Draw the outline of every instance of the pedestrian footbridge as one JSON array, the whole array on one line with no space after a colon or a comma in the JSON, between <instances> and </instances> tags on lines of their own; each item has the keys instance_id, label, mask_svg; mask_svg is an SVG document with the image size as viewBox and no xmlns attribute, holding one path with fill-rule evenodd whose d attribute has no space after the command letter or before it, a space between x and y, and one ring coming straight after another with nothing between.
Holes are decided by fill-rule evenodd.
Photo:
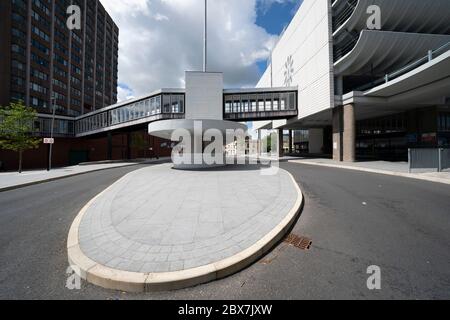
<instances>
[{"instance_id":1,"label":"pedestrian footbridge","mask_svg":"<svg viewBox=\"0 0 450 320\"><path fill-rule=\"evenodd\" d=\"M163 89L143 97L122 102L78 117L75 122L75 137L84 137L164 120L185 119L185 107L186 101L184 89ZM297 93L297 87L287 88L244 89L236 90L224 90L223 99L223 120L239 122L284 119L298 116Z\"/></svg>"}]
</instances>

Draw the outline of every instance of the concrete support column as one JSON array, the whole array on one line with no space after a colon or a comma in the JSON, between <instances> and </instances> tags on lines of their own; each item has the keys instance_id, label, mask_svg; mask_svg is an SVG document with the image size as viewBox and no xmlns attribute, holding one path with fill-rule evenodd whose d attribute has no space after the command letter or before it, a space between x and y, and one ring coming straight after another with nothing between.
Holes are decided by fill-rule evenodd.
<instances>
[{"instance_id":1,"label":"concrete support column","mask_svg":"<svg viewBox=\"0 0 450 320\"><path fill-rule=\"evenodd\" d=\"M289 154L293 154L293 131L291 130L289 130Z\"/></svg>"},{"instance_id":2,"label":"concrete support column","mask_svg":"<svg viewBox=\"0 0 450 320\"><path fill-rule=\"evenodd\" d=\"M280 130L278 130L278 156L281 157L279 158L284 157L284 134L282 129Z\"/></svg>"},{"instance_id":3,"label":"concrete support column","mask_svg":"<svg viewBox=\"0 0 450 320\"><path fill-rule=\"evenodd\" d=\"M262 139L261 130L257 130L258 135L257 146L257 155L260 156L261 156L262 152Z\"/></svg>"},{"instance_id":4,"label":"concrete support column","mask_svg":"<svg viewBox=\"0 0 450 320\"><path fill-rule=\"evenodd\" d=\"M333 108L332 111L332 126L333 132L332 130L333 136L333 160L336 161L343 161L342 152L342 112L343 114L341 105L340 107Z\"/></svg>"},{"instance_id":5,"label":"concrete support column","mask_svg":"<svg viewBox=\"0 0 450 320\"><path fill-rule=\"evenodd\" d=\"M354 105L350 104L345 106L341 106L333 109L332 113L333 135L333 160L337 161L354 162L356 159L356 125Z\"/></svg>"},{"instance_id":6,"label":"concrete support column","mask_svg":"<svg viewBox=\"0 0 450 320\"><path fill-rule=\"evenodd\" d=\"M343 136L343 161L348 162L356 162L356 125L355 112L355 108L353 104L343 106L343 131L344 129Z\"/></svg>"}]
</instances>

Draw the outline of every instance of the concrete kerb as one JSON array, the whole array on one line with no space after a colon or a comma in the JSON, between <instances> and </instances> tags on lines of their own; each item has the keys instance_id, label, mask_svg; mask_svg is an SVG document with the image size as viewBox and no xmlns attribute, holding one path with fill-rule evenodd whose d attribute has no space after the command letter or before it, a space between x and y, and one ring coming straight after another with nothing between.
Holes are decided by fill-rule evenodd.
<instances>
[{"instance_id":1,"label":"concrete kerb","mask_svg":"<svg viewBox=\"0 0 450 320\"><path fill-rule=\"evenodd\" d=\"M233 256L215 263L191 269L176 272L156 273L140 273L124 271L113 269L100 264L87 257L82 251L79 242L79 229L82 219L93 202L111 189L114 184L106 189L94 198L81 210L70 228L67 245L69 263L81 278L92 284L108 289L138 293L176 290L194 286L227 277L249 266L269 252L286 234L297 220L300 214L303 203L303 196L299 186L292 175L287 171L297 191L297 200L286 216L275 228L249 248Z\"/></svg>"},{"instance_id":2,"label":"concrete kerb","mask_svg":"<svg viewBox=\"0 0 450 320\"><path fill-rule=\"evenodd\" d=\"M430 182L446 184L450 184L450 180L448 179L434 178L436 177L418 176L417 174L397 172L367 168L346 165L332 164L320 163L308 161L298 160L289 160L288 163L293 163L307 165L333 168L349 170L386 175L413 179L426 181Z\"/></svg>"},{"instance_id":3,"label":"concrete kerb","mask_svg":"<svg viewBox=\"0 0 450 320\"><path fill-rule=\"evenodd\" d=\"M106 168L101 168L89 171L75 173L57 177L36 181L31 182L17 185L8 187L0 188L0 192L5 192L27 187L41 184L60 180L73 177L87 174L97 172L104 171L112 169L123 168L140 165L140 163L132 163L134 164L129 164L121 166L122 167Z\"/></svg>"},{"instance_id":4,"label":"concrete kerb","mask_svg":"<svg viewBox=\"0 0 450 320\"><path fill-rule=\"evenodd\" d=\"M26 187L60 180L73 177L87 174L97 172L109 170L129 167L150 164L154 164L152 163L158 164L161 162L168 161L170 158L162 158L154 162L139 162L129 163L122 166L110 167L104 168L100 168L88 171L81 172L69 174L57 177L50 178L17 185L8 187L0 188L0 192L10 191ZM82 165L85 167L89 164ZM120 161L119 161L115 163L120 163ZM96 163L89 163L94 164Z\"/></svg>"}]
</instances>

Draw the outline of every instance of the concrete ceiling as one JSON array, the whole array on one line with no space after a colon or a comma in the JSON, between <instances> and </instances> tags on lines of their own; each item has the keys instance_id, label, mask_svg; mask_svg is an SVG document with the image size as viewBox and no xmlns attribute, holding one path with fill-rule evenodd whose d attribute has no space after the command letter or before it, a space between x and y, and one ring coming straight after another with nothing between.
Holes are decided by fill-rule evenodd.
<instances>
[{"instance_id":1,"label":"concrete ceiling","mask_svg":"<svg viewBox=\"0 0 450 320\"><path fill-rule=\"evenodd\" d=\"M426 56L429 50L434 50L450 42L450 35L418 34L412 33L392 32L368 30L363 30L357 43L354 49L334 64L335 75L347 75L370 74L383 74L402 67L408 63Z\"/></svg>"},{"instance_id":2,"label":"concrete ceiling","mask_svg":"<svg viewBox=\"0 0 450 320\"><path fill-rule=\"evenodd\" d=\"M450 34L450 0L359 0L355 10L352 15L335 33L336 36L345 31L355 31L359 32L367 28L367 8L372 5L376 5L380 7L381 11L382 30L389 31L411 32L437 34ZM347 0L337 0L333 7L337 7Z\"/></svg>"}]
</instances>

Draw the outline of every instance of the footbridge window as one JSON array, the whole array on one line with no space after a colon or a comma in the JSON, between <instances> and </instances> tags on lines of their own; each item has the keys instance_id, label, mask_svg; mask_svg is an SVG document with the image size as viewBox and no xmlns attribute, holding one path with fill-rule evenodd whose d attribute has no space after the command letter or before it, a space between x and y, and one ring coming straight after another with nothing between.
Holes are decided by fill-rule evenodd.
<instances>
[{"instance_id":1,"label":"footbridge window","mask_svg":"<svg viewBox=\"0 0 450 320\"><path fill-rule=\"evenodd\" d=\"M77 134L85 133L102 129L142 119L162 116L166 114L170 116L184 114L185 110L185 96L182 94L162 94L151 97L112 109L105 111L99 110L92 114L84 116L76 122L76 130Z\"/></svg>"},{"instance_id":2,"label":"footbridge window","mask_svg":"<svg viewBox=\"0 0 450 320\"><path fill-rule=\"evenodd\" d=\"M272 112L285 111L293 111L297 110L297 98L295 92L282 92L278 93L263 93L239 95L225 95L224 109L225 114L242 113Z\"/></svg>"}]
</instances>

